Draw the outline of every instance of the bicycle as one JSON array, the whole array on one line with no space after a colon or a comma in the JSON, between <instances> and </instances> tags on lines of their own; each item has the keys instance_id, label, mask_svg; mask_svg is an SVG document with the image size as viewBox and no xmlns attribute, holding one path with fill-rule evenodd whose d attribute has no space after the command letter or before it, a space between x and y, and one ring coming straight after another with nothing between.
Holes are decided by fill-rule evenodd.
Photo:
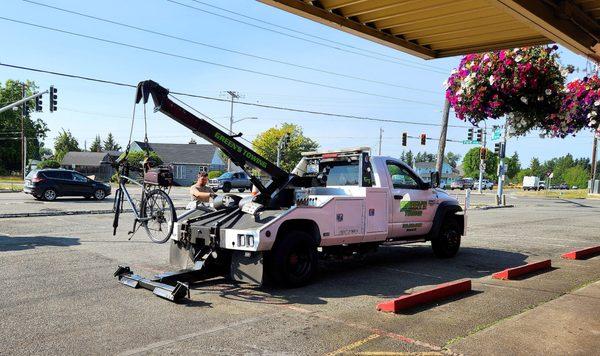
<instances>
[{"instance_id":1,"label":"bicycle","mask_svg":"<svg viewBox=\"0 0 600 356\"><path fill-rule=\"evenodd\" d=\"M128 171L132 168L124 158L121 162L115 164L117 180L119 185L115 193L115 198L113 208L114 215L113 226L113 236L116 235L120 214L123 210L124 198L127 200L133 212L135 217L132 231L128 231L132 238L139 226L143 226L150 239L154 242L162 244L168 241L173 231L173 226L177 219L174 206L168 194L167 189L170 189L170 185L162 184L159 181L150 183L145 180L146 167L143 171L144 175L141 183L128 176ZM142 188L141 197L139 201L139 208L135 203L126 187L127 181Z\"/></svg>"}]
</instances>

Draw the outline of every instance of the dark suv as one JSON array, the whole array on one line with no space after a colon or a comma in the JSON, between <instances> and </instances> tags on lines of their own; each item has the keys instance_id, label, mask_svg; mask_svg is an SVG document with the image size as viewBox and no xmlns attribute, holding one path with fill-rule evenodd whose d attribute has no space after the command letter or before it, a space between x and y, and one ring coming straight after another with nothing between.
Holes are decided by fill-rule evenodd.
<instances>
[{"instance_id":1,"label":"dark suv","mask_svg":"<svg viewBox=\"0 0 600 356\"><path fill-rule=\"evenodd\" d=\"M60 169L44 169L31 171L26 177L23 192L32 195L39 200L46 200L50 201L54 200L59 196L82 196L88 199L93 198L97 200L102 200L111 193L111 189L110 185L95 181L75 171Z\"/></svg>"}]
</instances>

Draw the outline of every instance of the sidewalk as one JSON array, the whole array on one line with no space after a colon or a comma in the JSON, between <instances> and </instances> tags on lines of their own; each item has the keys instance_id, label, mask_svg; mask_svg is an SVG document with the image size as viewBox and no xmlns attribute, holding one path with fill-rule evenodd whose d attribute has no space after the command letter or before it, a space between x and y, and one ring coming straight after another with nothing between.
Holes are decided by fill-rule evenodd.
<instances>
[{"instance_id":1,"label":"sidewalk","mask_svg":"<svg viewBox=\"0 0 600 356\"><path fill-rule=\"evenodd\" d=\"M591 350L600 350L600 280L580 289L573 291L518 315L499 322L495 325L467 337L451 345L450 350L468 355L588 355Z\"/></svg>"}]
</instances>

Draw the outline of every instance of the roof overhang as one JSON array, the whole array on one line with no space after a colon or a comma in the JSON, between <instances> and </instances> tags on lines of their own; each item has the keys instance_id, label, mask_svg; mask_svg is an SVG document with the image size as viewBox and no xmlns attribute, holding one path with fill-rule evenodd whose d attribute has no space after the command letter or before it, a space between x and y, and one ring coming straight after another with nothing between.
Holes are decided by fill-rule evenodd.
<instances>
[{"instance_id":1,"label":"roof overhang","mask_svg":"<svg viewBox=\"0 0 600 356\"><path fill-rule=\"evenodd\" d=\"M264 3L329 26L425 59L439 58L500 49L551 43L558 43L581 55L596 61L600 60L600 0L400 0L257 0Z\"/></svg>"}]
</instances>

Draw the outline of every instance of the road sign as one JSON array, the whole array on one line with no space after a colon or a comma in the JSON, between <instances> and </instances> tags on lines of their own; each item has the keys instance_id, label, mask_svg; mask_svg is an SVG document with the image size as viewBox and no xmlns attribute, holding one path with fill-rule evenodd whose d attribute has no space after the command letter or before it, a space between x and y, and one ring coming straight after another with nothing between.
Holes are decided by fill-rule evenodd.
<instances>
[{"instance_id":1,"label":"road sign","mask_svg":"<svg viewBox=\"0 0 600 356\"><path fill-rule=\"evenodd\" d=\"M492 140L497 140L501 138L501 130L500 128L496 128L493 133L492 138Z\"/></svg>"},{"instance_id":2,"label":"road sign","mask_svg":"<svg viewBox=\"0 0 600 356\"><path fill-rule=\"evenodd\" d=\"M482 142L475 140L463 140L462 143L465 144L479 144Z\"/></svg>"}]
</instances>

